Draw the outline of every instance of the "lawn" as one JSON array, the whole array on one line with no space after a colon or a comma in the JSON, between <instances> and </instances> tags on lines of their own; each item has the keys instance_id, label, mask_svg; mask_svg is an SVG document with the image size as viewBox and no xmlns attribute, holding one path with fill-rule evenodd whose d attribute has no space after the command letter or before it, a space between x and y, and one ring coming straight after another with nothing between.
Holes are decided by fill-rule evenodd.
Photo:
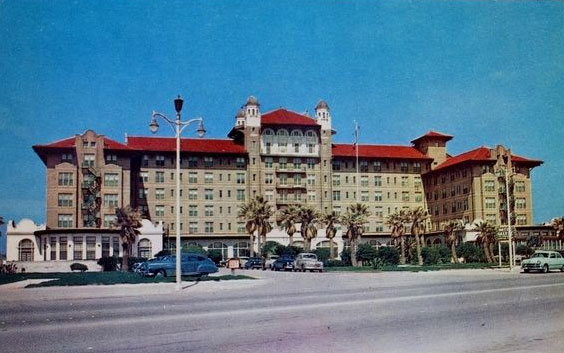
<instances>
[{"instance_id":1,"label":"lawn","mask_svg":"<svg viewBox=\"0 0 564 353\"><path fill-rule=\"evenodd\" d=\"M83 273L28 273L6 274L0 275L0 285L30 279L53 279L50 281L29 285L25 288L37 287L58 286L102 285L127 284L175 282L175 277L155 278L147 277L143 277L135 273L113 272L85 272ZM254 279L253 277L242 275L224 275L220 276L211 276L200 278L183 276L183 281L218 281L248 279Z\"/></svg>"},{"instance_id":2,"label":"lawn","mask_svg":"<svg viewBox=\"0 0 564 353\"><path fill-rule=\"evenodd\" d=\"M416 265L410 265L398 266L388 265L376 270L371 266L351 267L353 266L335 267L326 267L326 271L335 272L343 271L346 272L400 272L416 272L433 271L457 269L478 269L493 268L497 267L497 264L479 263L469 263L465 264L449 264L427 265L420 266Z\"/></svg>"}]
</instances>

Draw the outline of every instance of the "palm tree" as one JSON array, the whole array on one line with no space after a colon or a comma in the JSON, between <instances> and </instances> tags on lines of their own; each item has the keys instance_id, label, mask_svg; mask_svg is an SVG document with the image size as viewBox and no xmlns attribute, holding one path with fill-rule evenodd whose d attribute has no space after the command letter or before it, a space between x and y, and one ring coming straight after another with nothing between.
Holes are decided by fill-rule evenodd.
<instances>
[{"instance_id":1,"label":"palm tree","mask_svg":"<svg viewBox=\"0 0 564 353\"><path fill-rule=\"evenodd\" d=\"M333 259L335 257L334 250L334 246L333 239L336 237L337 229L335 225L339 223L339 218L334 211L326 214L322 217L322 221L326 226L326 238L329 239L330 255L330 259Z\"/></svg>"},{"instance_id":2,"label":"palm tree","mask_svg":"<svg viewBox=\"0 0 564 353\"><path fill-rule=\"evenodd\" d=\"M362 235L363 231L363 226L368 222L368 218L370 215L368 208L365 204L357 203L347 207L345 214L341 216L340 223L348 228L346 234L350 242L351 252L351 261L353 266L358 266L356 255L358 245L358 241Z\"/></svg>"},{"instance_id":3,"label":"palm tree","mask_svg":"<svg viewBox=\"0 0 564 353\"><path fill-rule=\"evenodd\" d=\"M116 218L113 225L120 230L120 237L122 244L123 251L122 264L122 271L127 272L128 268L129 257L136 237L140 233L138 229L142 226L141 221L142 219L141 214L137 209L133 209L129 205L123 208L116 208Z\"/></svg>"},{"instance_id":4,"label":"palm tree","mask_svg":"<svg viewBox=\"0 0 564 353\"><path fill-rule=\"evenodd\" d=\"M386 222L390 229L392 238L399 240L400 246L400 264L405 265L406 261L406 246L404 234L405 232L405 228L406 214L404 210L399 211L391 214L387 217Z\"/></svg>"},{"instance_id":5,"label":"palm tree","mask_svg":"<svg viewBox=\"0 0 564 353\"><path fill-rule=\"evenodd\" d=\"M269 220L273 214L272 208L264 198L263 196L256 196L255 198L250 200L247 202L240 205L239 208L238 217L245 221L245 226L246 230L249 234L250 240L250 256L254 258L255 254L254 249L255 231L257 232L258 244L258 254L261 255L261 244L265 242L266 238L266 234L272 230L272 226Z\"/></svg>"},{"instance_id":6,"label":"palm tree","mask_svg":"<svg viewBox=\"0 0 564 353\"><path fill-rule=\"evenodd\" d=\"M416 247L418 260L418 263L421 267L423 264L423 259L421 253L421 249L423 245L421 243L420 235L425 232L425 224L428 214L425 209L421 207L417 207L417 208L407 211L407 218L411 224L411 233L415 238Z\"/></svg>"},{"instance_id":7,"label":"palm tree","mask_svg":"<svg viewBox=\"0 0 564 353\"><path fill-rule=\"evenodd\" d=\"M281 228L285 230L289 237L289 246L293 246L293 235L297 232L296 225L298 220L299 212L299 207L293 205L289 205L288 207L280 210L277 222Z\"/></svg>"},{"instance_id":8,"label":"palm tree","mask_svg":"<svg viewBox=\"0 0 564 353\"><path fill-rule=\"evenodd\" d=\"M456 252L456 241L457 239L456 232L462 230L464 227L464 222L459 219L455 220L450 220L444 224L444 228L445 242L450 246L451 250L451 254L453 263L458 263L458 258Z\"/></svg>"},{"instance_id":9,"label":"palm tree","mask_svg":"<svg viewBox=\"0 0 564 353\"><path fill-rule=\"evenodd\" d=\"M321 215L316 209L308 205L304 205L299 208L298 217L299 223L302 223L300 228L302 236L304 240L304 250L309 252L311 249L311 240L317 236L317 226L321 219Z\"/></svg>"},{"instance_id":10,"label":"palm tree","mask_svg":"<svg viewBox=\"0 0 564 353\"><path fill-rule=\"evenodd\" d=\"M483 247L487 262L492 264L494 261L493 257L493 253L491 250L490 245L493 239L495 243L495 226L494 226L486 221L480 221L474 225L473 230L478 232L479 234L476 240L477 243Z\"/></svg>"}]
</instances>

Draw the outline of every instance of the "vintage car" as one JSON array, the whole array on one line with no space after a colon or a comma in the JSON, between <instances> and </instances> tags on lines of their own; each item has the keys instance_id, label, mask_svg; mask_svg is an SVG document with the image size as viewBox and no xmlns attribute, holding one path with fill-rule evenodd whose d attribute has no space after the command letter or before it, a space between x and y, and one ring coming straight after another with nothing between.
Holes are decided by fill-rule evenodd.
<instances>
[{"instance_id":1,"label":"vintage car","mask_svg":"<svg viewBox=\"0 0 564 353\"><path fill-rule=\"evenodd\" d=\"M183 253L181 256L181 274L188 276L202 276L217 272L218 270L217 266L207 257L203 255L194 253ZM176 272L176 255L171 255L169 256L164 256L144 262L140 267L139 272L146 276L155 276L159 277L174 276Z\"/></svg>"},{"instance_id":2,"label":"vintage car","mask_svg":"<svg viewBox=\"0 0 564 353\"><path fill-rule=\"evenodd\" d=\"M280 257L277 255L270 255L266 261L265 264L265 268L272 269L272 267L273 263Z\"/></svg>"},{"instance_id":3,"label":"vintage car","mask_svg":"<svg viewBox=\"0 0 564 353\"><path fill-rule=\"evenodd\" d=\"M304 272L308 270L312 272L316 271L323 272L323 262L318 261L316 254L310 253L299 253L294 261L294 271L300 271Z\"/></svg>"},{"instance_id":4,"label":"vintage car","mask_svg":"<svg viewBox=\"0 0 564 353\"><path fill-rule=\"evenodd\" d=\"M294 263L295 257L292 255L283 255L274 261L271 267L271 270L276 271L284 270L285 271L289 270L290 272L294 267Z\"/></svg>"},{"instance_id":5,"label":"vintage car","mask_svg":"<svg viewBox=\"0 0 564 353\"><path fill-rule=\"evenodd\" d=\"M546 251L538 250L533 254L531 258L523 260L521 263L521 267L524 272L528 272L532 270L539 271L546 273L552 270L559 270L564 272L564 259L561 254L555 251Z\"/></svg>"}]
</instances>

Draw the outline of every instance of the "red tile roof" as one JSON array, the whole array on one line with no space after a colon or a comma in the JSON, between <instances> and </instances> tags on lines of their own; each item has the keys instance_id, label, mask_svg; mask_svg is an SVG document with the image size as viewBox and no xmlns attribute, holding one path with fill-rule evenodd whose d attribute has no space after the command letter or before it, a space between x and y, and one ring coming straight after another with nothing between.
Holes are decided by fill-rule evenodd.
<instances>
[{"instance_id":1,"label":"red tile roof","mask_svg":"<svg viewBox=\"0 0 564 353\"><path fill-rule=\"evenodd\" d=\"M43 145L34 145L33 147L34 149L55 148L76 148L75 144L76 138L75 136L60 140L59 140L49 144ZM131 148L126 145L111 139L104 137L104 148L112 150L131 150Z\"/></svg>"},{"instance_id":2,"label":"red tile roof","mask_svg":"<svg viewBox=\"0 0 564 353\"><path fill-rule=\"evenodd\" d=\"M319 126L316 121L316 120L310 117L287 110L283 108L280 108L266 113L261 116L261 124L266 125L289 125L312 126Z\"/></svg>"},{"instance_id":3,"label":"red tile roof","mask_svg":"<svg viewBox=\"0 0 564 353\"><path fill-rule=\"evenodd\" d=\"M489 148L483 146L446 159L445 161L432 170L435 171L440 169L444 169L452 166L470 162L490 162L495 163L495 159L491 158L491 153ZM512 161L519 164L527 164L531 166L537 166L543 163L543 162L539 160L527 159L527 158L512 154Z\"/></svg>"},{"instance_id":4,"label":"red tile roof","mask_svg":"<svg viewBox=\"0 0 564 353\"><path fill-rule=\"evenodd\" d=\"M409 146L378 145L359 145L358 155L362 158L375 158L398 159L408 159L429 160L432 158L429 158L413 147ZM332 153L333 157L356 157L356 150L354 144L334 144L332 147Z\"/></svg>"},{"instance_id":5,"label":"red tile roof","mask_svg":"<svg viewBox=\"0 0 564 353\"><path fill-rule=\"evenodd\" d=\"M430 130L432 131L429 131L425 134L411 141L413 143L415 143L420 140L424 138L432 137L433 138L440 138L446 141L450 140L454 137L451 135L449 135L434 131Z\"/></svg>"},{"instance_id":6,"label":"red tile roof","mask_svg":"<svg viewBox=\"0 0 564 353\"><path fill-rule=\"evenodd\" d=\"M228 139L181 139L181 152L198 153L229 154L248 154L243 145L237 144L232 140ZM133 149L143 151L152 151L161 152L176 151L176 138L150 137L128 137L128 146Z\"/></svg>"}]
</instances>

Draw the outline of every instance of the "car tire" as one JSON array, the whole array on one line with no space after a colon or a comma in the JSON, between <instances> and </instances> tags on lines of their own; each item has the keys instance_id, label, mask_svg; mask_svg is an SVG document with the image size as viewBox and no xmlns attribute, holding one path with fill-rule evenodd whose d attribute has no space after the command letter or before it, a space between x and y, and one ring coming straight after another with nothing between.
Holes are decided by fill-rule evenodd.
<instances>
[{"instance_id":1,"label":"car tire","mask_svg":"<svg viewBox=\"0 0 564 353\"><path fill-rule=\"evenodd\" d=\"M164 270L160 270L156 272L155 277L166 277L166 271Z\"/></svg>"},{"instance_id":2,"label":"car tire","mask_svg":"<svg viewBox=\"0 0 564 353\"><path fill-rule=\"evenodd\" d=\"M564 272L564 265L563 265L560 270L562 272Z\"/></svg>"},{"instance_id":3,"label":"car tire","mask_svg":"<svg viewBox=\"0 0 564 353\"><path fill-rule=\"evenodd\" d=\"M524 269L525 274L526 273L529 273L531 271L528 269Z\"/></svg>"},{"instance_id":4,"label":"car tire","mask_svg":"<svg viewBox=\"0 0 564 353\"><path fill-rule=\"evenodd\" d=\"M548 264L545 264L542 269L543 274L544 273L548 273L549 272L549 268Z\"/></svg>"}]
</instances>

